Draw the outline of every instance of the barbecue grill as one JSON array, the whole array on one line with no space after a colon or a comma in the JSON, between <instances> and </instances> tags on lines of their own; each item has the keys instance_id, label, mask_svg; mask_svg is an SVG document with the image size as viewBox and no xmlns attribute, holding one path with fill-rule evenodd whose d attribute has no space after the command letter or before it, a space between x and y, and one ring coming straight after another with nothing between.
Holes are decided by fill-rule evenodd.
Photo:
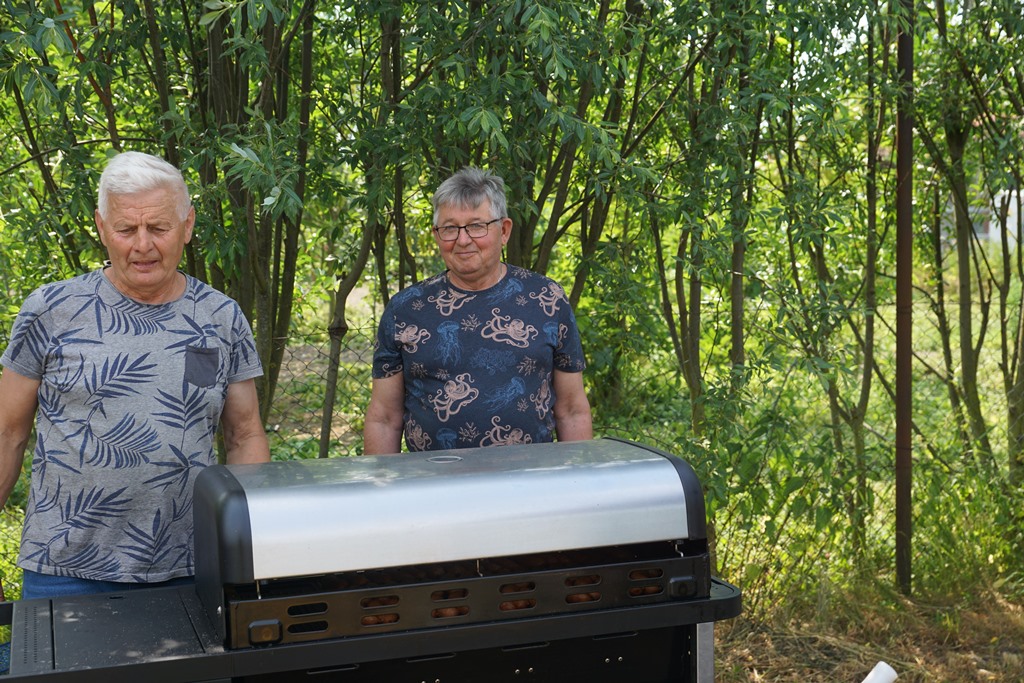
<instances>
[{"instance_id":1,"label":"barbecue grill","mask_svg":"<svg viewBox=\"0 0 1024 683\"><path fill-rule=\"evenodd\" d=\"M444 681L625 681L713 681L713 623L740 613L740 591L710 576L704 503L700 482L687 462L643 445L611 438L592 441L212 467L197 477L194 499L196 586L16 603L13 611L12 674L87 681L102 671L105 680L190 681Z\"/></svg>"}]
</instances>

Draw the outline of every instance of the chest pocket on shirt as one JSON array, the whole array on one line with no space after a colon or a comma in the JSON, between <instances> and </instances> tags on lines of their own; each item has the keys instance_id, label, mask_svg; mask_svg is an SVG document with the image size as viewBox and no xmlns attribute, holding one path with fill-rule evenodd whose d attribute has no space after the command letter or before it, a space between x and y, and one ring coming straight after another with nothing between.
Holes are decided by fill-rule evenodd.
<instances>
[{"instance_id":1,"label":"chest pocket on shirt","mask_svg":"<svg viewBox=\"0 0 1024 683\"><path fill-rule=\"evenodd\" d=\"M184 379L187 383L200 387L211 387L216 385L219 362L219 348L205 348L188 346L186 350L185 375Z\"/></svg>"}]
</instances>

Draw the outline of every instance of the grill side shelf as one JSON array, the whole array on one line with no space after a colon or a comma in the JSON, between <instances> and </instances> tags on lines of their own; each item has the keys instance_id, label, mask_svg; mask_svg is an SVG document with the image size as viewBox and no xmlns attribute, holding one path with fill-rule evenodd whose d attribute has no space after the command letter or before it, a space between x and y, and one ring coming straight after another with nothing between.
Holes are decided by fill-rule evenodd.
<instances>
[{"instance_id":1,"label":"grill side shelf","mask_svg":"<svg viewBox=\"0 0 1024 683\"><path fill-rule=\"evenodd\" d=\"M10 670L11 674L33 675L50 671L54 668L53 629L52 607L49 600L39 600L19 601L13 612L11 627L11 655Z\"/></svg>"}]
</instances>

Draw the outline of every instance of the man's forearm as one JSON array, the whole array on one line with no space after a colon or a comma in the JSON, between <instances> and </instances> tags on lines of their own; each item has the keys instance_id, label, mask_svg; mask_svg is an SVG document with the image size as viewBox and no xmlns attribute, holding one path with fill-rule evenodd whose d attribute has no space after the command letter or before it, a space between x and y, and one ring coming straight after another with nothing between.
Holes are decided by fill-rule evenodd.
<instances>
[{"instance_id":1,"label":"man's forearm","mask_svg":"<svg viewBox=\"0 0 1024 683\"><path fill-rule=\"evenodd\" d=\"M37 405L37 393L42 381L26 377L7 367L0 376L0 507L4 506L19 477L30 437Z\"/></svg>"},{"instance_id":2,"label":"man's forearm","mask_svg":"<svg viewBox=\"0 0 1024 683\"><path fill-rule=\"evenodd\" d=\"M25 451L26 443L0 446L0 508L4 507L20 476L22 463Z\"/></svg>"},{"instance_id":3,"label":"man's forearm","mask_svg":"<svg viewBox=\"0 0 1024 683\"><path fill-rule=\"evenodd\" d=\"M401 429L384 423L374 423L368 422L364 429L364 454L369 455L394 454L401 451Z\"/></svg>"},{"instance_id":4,"label":"man's forearm","mask_svg":"<svg viewBox=\"0 0 1024 683\"><path fill-rule=\"evenodd\" d=\"M570 415L556 420L556 432L558 441L574 441L589 440L593 438L592 421L591 415L588 410L586 413Z\"/></svg>"},{"instance_id":5,"label":"man's forearm","mask_svg":"<svg viewBox=\"0 0 1024 683\"><path fill-rule=\"evenodd\" d=\"M239 440L227 448L226 461L229 464L254 463L266 462L270 460L269 444L265 433L256 433Z\"/></svg>"}]
</instances>

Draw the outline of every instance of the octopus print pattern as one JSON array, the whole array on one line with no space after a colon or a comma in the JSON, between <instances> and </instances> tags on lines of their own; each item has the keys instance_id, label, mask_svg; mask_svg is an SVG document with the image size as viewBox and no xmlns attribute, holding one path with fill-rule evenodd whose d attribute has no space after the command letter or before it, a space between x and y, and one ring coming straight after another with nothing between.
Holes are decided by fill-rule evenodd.
<instances>
[{"instance_id":1,"label":"octopus print pattern","mask_svg":"<svg viewBox=\"0 0 1024 683\"><path fill-rule=\"evenodd\" d=\"M579 372L586 368L576 322L563 288L549 278L515 266L507 266L507 274L491 288L477 291L459 290L443 273L398 293L387 305L379 327L373 372L375 379L402 373L405 389L403 415L405 441L409 449L458 448L553 441L555 396L553 377L554 371Z\"/></svg>"}]
</instances>

